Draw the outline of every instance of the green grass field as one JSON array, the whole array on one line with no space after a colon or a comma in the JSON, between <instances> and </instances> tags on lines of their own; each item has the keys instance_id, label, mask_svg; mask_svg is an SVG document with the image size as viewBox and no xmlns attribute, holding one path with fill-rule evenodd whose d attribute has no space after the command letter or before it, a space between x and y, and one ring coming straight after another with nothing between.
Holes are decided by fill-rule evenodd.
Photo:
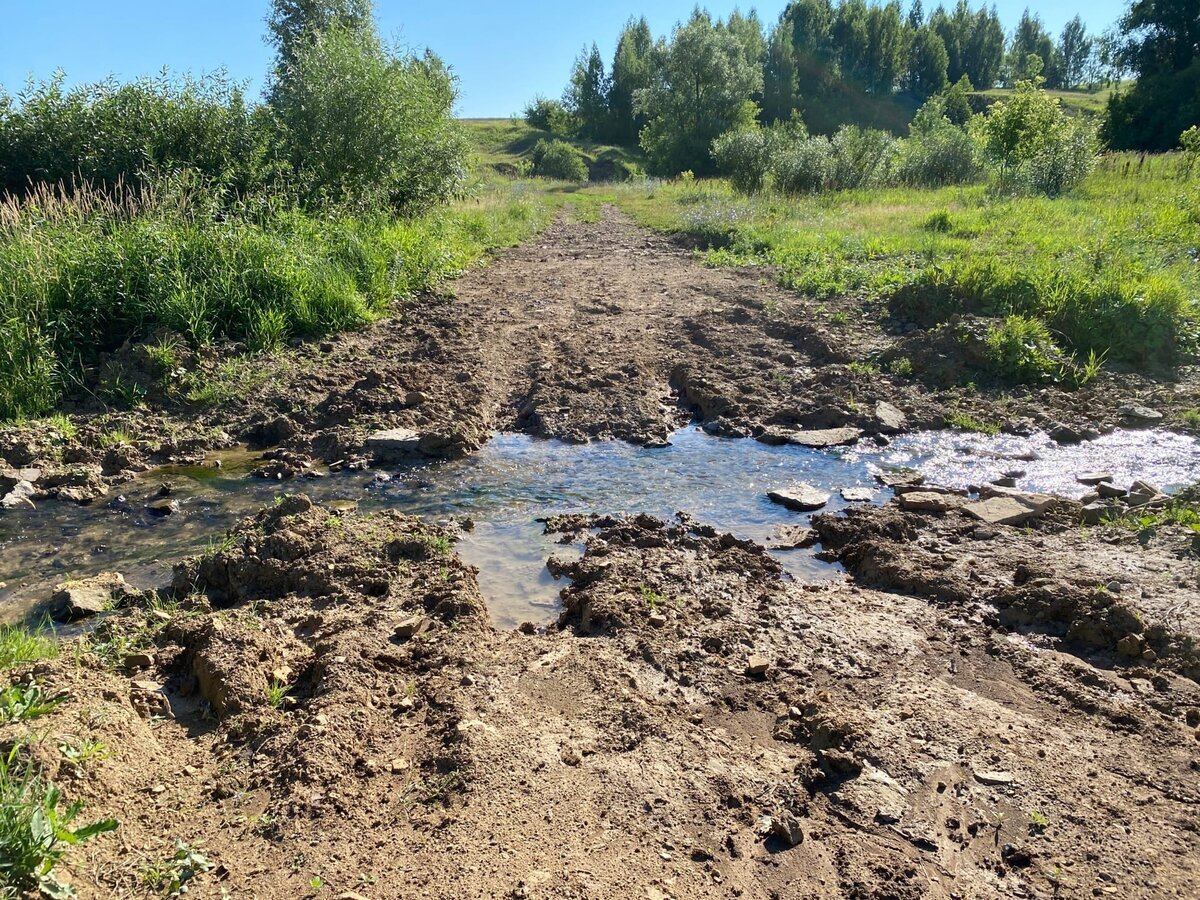
<instances>
[{"instance_id":1,"label":"green grass field","mask_svg":"<svg viewBox=\"0 0 1200 900\"><path fill-rule=\"evenodd\" d=\"M564 139L558 135L531 127L521 119L505 119L461 119L461 124L466 128L474 149L476 166L481 169L507 175L516 175L530 156L535 145L541 140ZM635 148L607 145L573 139L569 141L583 153L591 181L623 180L632 171L644 169L644 156Z\"/></svg>"}]
</instances>

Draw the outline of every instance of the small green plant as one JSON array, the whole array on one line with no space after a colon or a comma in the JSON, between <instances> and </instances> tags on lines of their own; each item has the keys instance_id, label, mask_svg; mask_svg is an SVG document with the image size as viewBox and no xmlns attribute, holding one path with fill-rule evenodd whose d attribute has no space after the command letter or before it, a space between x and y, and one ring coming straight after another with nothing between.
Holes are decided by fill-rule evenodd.
<instances>
[{"instance_id":1,"label":"small green plant","mask_svg":"<svg viewBox=\"0 0 1200 900\"><path fill-rule=\"evenodd\" d=\"M41 626L32 628L21 625L0 626L0 672L21 664L58 656L58 644L47 622Z\"/></svg>"},{"instance_id":2,"label":"small green plant","mask_svg":"<svg viewBox=\"0 0 1200 900\"><path fill-rule=\"evenodd\" d=\"M443 557L451 554L453 547L452 541L447 537L443 535L426 535L421 539L429 556L434 557Z\"/></svg>"},{"instance_id":3,"label":"small green plant","mask_svg":"<svg viewBox=\"0 0 1200 900\"><path fill-rule=\"evenodd\" d=\"M64 743L59 745L58 749L64 760L74 765L77 771L81 771L90 763L108 758L110 754L107 744L90 738L76 744Z\"/></svg>"},{"instance_id":4,"label":"small green plant","mask_svg":"<svg viewBox=\"0 0 1200 900\"><path fill-rule=\"evenodd\" d=\"M910 358L901 356L890 361L887 365L888 371L897 376L908 377L913 374L913 365Z\"/></svg>"},{"instance_id":5,"label":"small green plant","mask_svg":"<svg viewBox=\"0 0 1200 900\"><path fill-rule=\"evenodd\" d=\"M27 684L17 684L9 686L0 692L0 723L30 720L52 712L66 698L62 696L48 696L39 684L31 681Z\"/></svg>"},{"instance_id":6,"label":"small green plant","mask_svg":"<svg viewBox=\"0 0 1200 900\"><path fill-rule=\"evenodd\" d=\"M876 364L870 361L859 361L855 360L850 362L848 366L849 371L855 374L868 375L878 374L881 368Z\"/></svg>"},{"instance_id":7,"label":"small green plant","mask_svg":"<svg viewBox=\"0 0 1200 900\"><path fill-rule=\"evenodd\" d=\"M648 586L642 586L640 593L643 601L647 607L653 610L659 605L663 603L665 599L663 595Z\"/></svg>"},{"instance_id":8,"label":"small green plant","mask_svg":"<svg viewBox=\"0 0 1200 900\"><path fill-rule=\"evenodd\" d=\"M141 881L150 888L168 897L178 897L188 892L190 884L196 877L213 869L215 865L203 852L177 838L175 845L175 853L169 858L144 867L141 871Z\"/></svg>"},{"instance_id":9,"label":"small green plant","mask_svg":"<svg viewBox=\"0 0 1200 900\"><path fill-rule=\"evenodd\" d=\"M113 429L113 430L102 432L98 438L98 442L100 449L109 449L118 447L129 446L134 442L132 438L126 431L119 429Z\"/></svg>"},{"instance_id":10,"label":"small green plant","mask_svg":"<svg viewBox=\"0 0 1200 900\"><path fill-rule=\"evenodd\" d=\"M1030 831L1036 833L1040 833L1048 827L1049 822L1047 817L1037 809L1029 813L1030 825Z\"/></svg>"},{"instance_id":11,"label":"small green plant","mask_svg":"<svg viewBox=\"0 0 1200 900\"><path fill-rule=\"evenodd\" d=\"M324 889L324 884L323 879L319 876L313 876L310 880L309 884L311 889L314 891L319 892Z\"/></svg>"},{"instance_id":12,"label":"small green plant","mask_svg":"<svg viewBox=\"0 0 1200 900\"><path fill-rule=\"evenodd\" d=\"M943 208L930 213L922 222L922 228L928 231L939 233L946 233L952 230L953 225L949 211Z\"/></svg>"},{"instance_id":13,"label":"small green plant","mask_svg":"<svg viewBox=\"0 0 1200 900\"><path fill-rule=\"evenodd\" d=\"M267 702L273 708L277 709L282 706L288 690L288 686L277 678L273 678L267 687Z\"/></svg>"},{"instance_id":14,"label":"small green plant","mask_svg":"<svg viewBox=\"0 0 1200 900\"><path fill-rule=\"evenodd\" d=\"M21 757L19 745L0 757L0 886L0 895L7 897L34 890L50 898L73 897L73 891L55 877L54 869L69 848L118 827L118 823L113 819L102 820L77 828L70 827L84 808L79 800L62 807L62 793L58 788L44 780L31 763Z\"/></svg>"},{"instance_id":15,"label":"small green plant","mask_svg":"<svg viewBox=\"0 0 1200 900\"><path fill-rule=\"evenodd\" d=\"M1000 432L1000 425L979 419L967 413L956 410L946 416L946 425L960 430L992 435Z\"/></svg>"},{"instance_id":16,"label":"small green plant","mask_svg":"<svg viewBox=\"0 0 1200 900\"><path fill-rule=\"evenodd\" d=\"M1194 408L1189 408L1180 412L1179 416L1182 423L1194 427L1200 427L1200 409Z\"/></svg>"}]
</instances>

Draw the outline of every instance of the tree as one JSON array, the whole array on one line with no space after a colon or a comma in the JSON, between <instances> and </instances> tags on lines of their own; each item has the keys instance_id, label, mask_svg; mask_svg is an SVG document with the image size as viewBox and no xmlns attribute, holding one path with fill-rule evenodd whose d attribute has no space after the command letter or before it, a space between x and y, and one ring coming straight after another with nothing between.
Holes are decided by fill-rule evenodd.
<instances>
[{"instance_id":1,"label":"tree","mask_svg":"<svg viewBox=\"0 0 1200 900\"><path fill-rule=\"evenodd\" d=\"M756 11L752 10L745 16L736 7L722 27L738 41L742 48L746 61L753 66L762 66L766 51L766 42L763 32L763 28Z\"/></svg>"},{"instance_id":2,"label":"tree","mask_svg":"<svg viewBox=\"0 0 1200 900\"><path fill-rule=\"evenodd\" d=\"M653 39L647 20L643 17L635 21L631 18L626 25L619 39L611 70L611 82L609 92L609 105L612 129L612 139L619 143L630 143L635 141L641 129L646 123L645 118L635 113L635 93L649 86L653 77L652 66Z\"/></svg>"},{"instance_id":3,"label":"tree","mask_svg":"<svg viewBox=\"0 0 1200 900\"><path fill-rule=\"evenodd\" d=\"M753 119L757 109L748 99L762 88L762 71L748 62L740 42L724 28L718 28L707 13L696 10L687 24L676 28L669 43L663 42L655 51L661 60L656 79L636 95L635 106L651 119L641 135L641 143L649 158L651 168L661 174L673 174L690 169L699 174L713 171L710 149L714 139L731 128Z\"/></svg>"},{"instance_id":4,"label":"tree","mask_svg":"<svg viewBox=\"0 0 1200 900\"><path fill-rule=\"evenodd\" d=\"M563 105L576 120L581 135L592 140L606 139L611 134L609 108L610 82L597 46L593 43L589 52L584 50L576 60L569 84L564 96Z\"/></svg>"},{"instance_id":5,"label":"tree","mask_svg":"<svg viewBox=\"0 0 1200 900\"><path fill-rule=\"evenodd\" d=\"M785 21L780 21L770 33L763 69L764 86L763 90L762 119L768 123L789 119L799 103L796 67L790 27Z\"/></svg>"},{"instance_id":6,"label":"tree","mask_svg":"<svg viewBox=\"0 0 1200 900\"><path fill-rule=\"evenodd\" d=\"M1089 61L1093 52L1094 40L1087 34L1085 22L1077 15L1065 25L1061 34L1058 50L1058 55L1061 62L1063 86L1067 88L1078 88L1085 80Z\"/></svg>"},{"instance_id":7,"label":"tree","mask_svg":"<svg viewBox=\"0 0 1200 900\"><path fill-rule=\"evenodd\" d=\"M940 35L927 26L921 26L915 33L911 46L907 79L908 90L917 97L924 99L934 96L943 90L947 83L948 56L945 45Z\"/></svg>"},{"instance_id":8,"label":"tree","mask_svg":"<svg viewBox=\"0 0 1200 900\"><path fill-rule=\"evenodd\" d=\"M1040 74L1045 80L1048 87L1062 87L1061 68L1054 43L1039 17L1026 8L1014 32L1008 56L1009 82L1014 83L1020 80L1027 80ZM1040 58L1042 65L1038 72L1031 72L1028 59L1032 54Z\"/></svg>"},{"instance_id":9,"label":"tree","mask_svg":"<svg viewBox=\"0 0 1200 900\"><path fill-rule=\"evenodd\" d=\"M1115 94L1110 98L1105 129L1107 140L1114 149L1168 150L1175 147L1181 132L1200 122L1200 13L1195 0L1133 0L1118 26L1119 37L1114 39L1114 59L1118 66L1134 71L1139 79L1131 90Z\"/></svg>"},{"instance_id":10,"label":"tree","mask_svg":"<svg viewBox=\"0 0 1200 900\"><path fill-rule=\"evenodd\" d=\"M372 0L272 0L271 12L267 20L268 27L267 42L275 47L277 54L276 77L285 77L288 70L295 62L300 49L312 43L317 37L336 25L352 31L362 30L375 33Z\"/></svg>"}]
</instances>

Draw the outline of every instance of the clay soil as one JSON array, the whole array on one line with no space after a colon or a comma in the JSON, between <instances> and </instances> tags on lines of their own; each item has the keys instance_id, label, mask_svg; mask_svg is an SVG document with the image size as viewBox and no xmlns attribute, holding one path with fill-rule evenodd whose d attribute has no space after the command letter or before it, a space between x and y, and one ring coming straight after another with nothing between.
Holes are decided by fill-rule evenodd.
<instances>
[{"instance_id":1,"label":"clay soil","mask_svg":"<svg viewBox=\"0 0 1200 900\"><path fill-rule=\"evenodd\" d=\"M1169 525L1139 536L1106 526L1083 532L1069 516L1051 513L1027 527L983 527L960 512L905 512L893 503L815 522L824 554L847 567L845 580L806 585L789 579L765 550L691 520L560 518L546 525L565 542L586 541L582 560L549 562L566 576L561 619L543 628L501 633L491 626L474 571L455 556L456 529L394 514L370 516L323 508L296 494L248 519L203 557L180 561L169 589L117 595L116 608L59 658L14 670L64 699L49 716L0 728L0 744L20 739L91 818L117 817L120 829L72 849L61 869L83 898L165 896L176 853L205 855L187 896L253 898L339 897L774 898L1194 897L1200 894L1200 689L1196 650L1200 564L1191 530ZM1195 402L1188 386L1128 376L1069 394L940 388L927 381L852 370L847 363L917 337L884 317L834 324L814 302L776 288L768 271L701 268L687 250L610 215L595 225L561 221L542 236L372 329L289 352L252 395L188 418L169 404L128 424L142 440L120 461L89 443L90 412L65 450L98 492L148 461L245 439L268 448L270 474L287 478L314 462L368 465L367 434L400 425L430 436L434 453L469 453L498 428L581 441L608 437L653 444L695 415L714 433L770 438L776 430L851 425L872 433L941 425L955 409L1024 429L1059 421L1098 430L1118 424L1122 404L1150 404L1170 418ZM46 439L9 437L9 464L54 467ZM108 756L69 763L58 747L102 741Z\"/></svg>"}]
</instances>

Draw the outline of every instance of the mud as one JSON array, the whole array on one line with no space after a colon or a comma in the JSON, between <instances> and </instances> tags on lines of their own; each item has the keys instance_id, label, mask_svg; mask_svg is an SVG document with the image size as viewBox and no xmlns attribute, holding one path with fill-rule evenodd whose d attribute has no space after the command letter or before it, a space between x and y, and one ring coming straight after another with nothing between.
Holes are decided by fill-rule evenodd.
<instances>
[{"instance_id":1,"label":"mud","mask_svg":"<svg viewBox=\"0 0 1200 900\"><path fill-rule=\"evenodd\" d=\"M21 743L93 818L117 817L121 829L72 849L61 869L83 898L163 896L153 878L183 846L208 858L188 897L308 897L781 898L1190 897L1200 894L1196 813L1200 791L1195 532L1180 524L1142 533L1078 526L1077 507L1065 502L1022 526L984 526L961 511L905 511L897 501L815 518L815 536L849 574L833 582L794 580L764 547L691 515L552 516L548 537L586 550L548 563L564 584L558 622L508 632L491 627L476 571L457 554L457 530L393 512L361 513L290 494L243 521L199 556L180 561L159 593L99 583L108 593L95 614L66 629L62 655L8 673L63 699L42 718L0 725L0 747ZM413 428L433 454L467 454L497 428L580 441L608 436L653 446L694 413L711 432L773 440L790 429L854 427L883 438L966 411L1019 431L1054 422L1100 431L1119 424L1132 401L1174 415L1195 401L1185 384L1103 380L1075 394L956 388L849 367L847 362L914 338L902 323L861 317L842 328L814 303L777 289L765 271L701 269L679 246L610 217L595 225L558 224L548 233L378 327L281 355L267 381L235 402L190 417L167 408L118 420L79 410L74 434L6 431L3 446L10 467L39 467L34 503L66 487L103 489L154 459L194 460L202 449L242 440L275 448L264 475L281 481L323 459L335 468L367 466L366 436L382 428ZM70 761L60 748L102 743L104 753ZM131 442L100 448L117 421ZM808 544L814 536L788 525L786 542Z\"/></svg>"}]
</instances>

